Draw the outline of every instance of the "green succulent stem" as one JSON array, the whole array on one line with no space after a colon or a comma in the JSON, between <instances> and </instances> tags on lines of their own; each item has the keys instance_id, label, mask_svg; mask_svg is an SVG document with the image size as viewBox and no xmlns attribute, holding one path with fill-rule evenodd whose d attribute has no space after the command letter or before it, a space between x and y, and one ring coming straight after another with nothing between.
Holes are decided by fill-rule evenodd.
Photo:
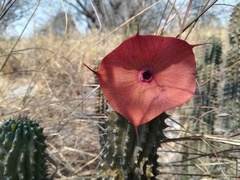
<instances>
[{"instance_id":1,"label":"green succulent stem","mask_svg":"<svg viewBox=\"0 0 240 180\"><path fill-rule=\"evenodd\" d=\"M43 128L41 128L37 122L31 120L26 117L20 117L14 118L4 122L0 129L0 180L43 180L48 179L47 176L46 153L45 152L46 147L45 140L46 138L43 134Z\"/></svg>"},{"instance_id":2,"label":"green succulent stem","mask_svg":"<svg viewBox=\"0 0 240 180\"><path fill-rule=\"evenodd\" d=\"M131 180L138 179L155 179L158 174L157 165L158 165L157 160L157 149L160 145L160 141L165 138L163 131L167 126L164 121L169 116L165 113L163 113L151 121L143 125L138 128L138 135L139 139L138 141L135 129L133 125L121 115L115 112L111 112L108 114L107 127L107 132L106 143L103 152L101 156L100 170L98 175L98 179L127 179Z\"/></svg>"}]
</instances>

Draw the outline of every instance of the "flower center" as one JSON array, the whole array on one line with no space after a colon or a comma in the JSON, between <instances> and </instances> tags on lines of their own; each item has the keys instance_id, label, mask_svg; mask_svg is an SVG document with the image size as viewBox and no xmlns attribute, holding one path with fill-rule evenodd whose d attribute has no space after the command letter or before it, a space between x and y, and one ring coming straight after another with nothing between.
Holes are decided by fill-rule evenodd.
<instances>
[{"instance_id":1,"label":"flower center","mask_svg":"<svg viewBox=\"0 0 240 180\"><path fill-rule=\"evenodd\" d=\"M148 80L152 78L152 72L148 71L145 71L145 73L144 71L142 75L144 80Z\"/></svg>"},{"instance_id":2,"label":"flower center","mask_svg":"<svg viewBox=\"0 0 240 180\"><path fill-rule=\"evenodd\" d=\"M150 68L145 68L139 72L139 80L142 82L149 82L153 79L154 73L153 75L153 70Z\"/></svg>"}]
</instances>

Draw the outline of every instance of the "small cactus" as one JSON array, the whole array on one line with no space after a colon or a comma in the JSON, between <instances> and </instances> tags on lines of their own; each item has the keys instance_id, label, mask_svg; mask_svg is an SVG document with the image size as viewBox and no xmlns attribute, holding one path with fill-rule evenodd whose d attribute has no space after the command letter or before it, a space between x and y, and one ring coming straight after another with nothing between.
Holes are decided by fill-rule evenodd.
<instances>
[{"instance_id":1,"label":"small cactus","mask_svg":"<svg viewBox=\"0 0 240 180\"><path fill-rule=\"evenodd\" d=\"M163 131L167 126L164 121L168 116L165 112L160 115L153 120L145 124L140 126L138 129L139 139L137 137L134 126L120 114L114 112L110 112L108 117L107 124L107 142L105 145L102 155L102 160L100 164L100 170L97 179L127 179L131 180L140 179L155 179L158 174L157 167L158 166L157 159L157 149L160 145L160 141L165 138Z\"/></svg>"},{"instance_id":2,"label":"small cactus","mask_svg":"<svg viewBox=\"0 0 240 180\"><path fill-rule=\"evenodd\" d=\"M4 122L0 129L0 180L11 180L43 180L47 179L47 174L46 155L45 151L46 147L45 140L46 138L43 134L43 128L41 128L37 122L30 120L26 117L20 117L14 118Z\"/></svg>"}]
</instances>

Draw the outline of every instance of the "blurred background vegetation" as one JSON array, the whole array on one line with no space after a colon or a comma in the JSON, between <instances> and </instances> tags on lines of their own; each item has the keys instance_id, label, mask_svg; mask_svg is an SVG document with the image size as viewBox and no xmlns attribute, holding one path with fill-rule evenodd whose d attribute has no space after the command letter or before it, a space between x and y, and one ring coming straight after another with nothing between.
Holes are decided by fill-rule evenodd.
<instances>
[{"instance_id":1,"label":"blurred background vegetation","mask_svg":"<svg viewBox=\"0 0 240 180\"><path fill-rule=\"evenodd\" d=\"M43 0L0 0L0 115L2 120L18 115L27 115L37 120L44 127L44 131L48 138L48 152L57 164L58 171L55 179L77 179L90 178L95 172L98 165L98 159L101 148L99 141L99 121L103 122L106 117L105 108L99 109L104 102L97 92L99 88L92 73L83 67L83 62L94 68L104 56L112 50L125 39L135 34L139 25L141 34L159 34L176 37L180 32L189 1L185 0L131 0L55 0L51 1ZM181 37L191 44L209 42L213 44L200 47L196 50L198 88L195 97L188 103L182 107L169 112L174 117L166 122L172 127L167 128L165 133L170 139L162 142L162 146L159 150L159 169L162 174L159 179L199 179L203 178L230 179L236 179L240 176L239 161L239 131L240 125L238 100L240 91L238 87L239 65L239 5L236 9L237 0L226 1L202 0L194 0L185 25L186 29ZM57 168L50 164L52 172Z\"/></svg>"}]
</instances>

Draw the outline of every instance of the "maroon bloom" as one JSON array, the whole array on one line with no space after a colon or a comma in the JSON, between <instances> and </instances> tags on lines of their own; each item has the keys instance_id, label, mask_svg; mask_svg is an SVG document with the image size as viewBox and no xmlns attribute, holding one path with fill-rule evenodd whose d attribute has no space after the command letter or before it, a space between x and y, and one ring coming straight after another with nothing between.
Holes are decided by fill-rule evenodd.
<instances>
[{"instance_id":1,"label":"maroon bloom","mask_svg":"<svg viewBox=\"0 0 240 180\"><path fill-rule=\"evenodd\" d=\"M181 105L190 99L193 95L195 91L195 75L196 67L193 49L194 45L189 45L186 41L175 38L151 35L140 35L137 33L136 35L126 40L110 53L102 59L98 71L93 71L97 76L104 95L113 109L122 115L131 122L132 122L136 129L140 125L150 121L160 114L177 106Z\"/></svg>"}]
</instances>

